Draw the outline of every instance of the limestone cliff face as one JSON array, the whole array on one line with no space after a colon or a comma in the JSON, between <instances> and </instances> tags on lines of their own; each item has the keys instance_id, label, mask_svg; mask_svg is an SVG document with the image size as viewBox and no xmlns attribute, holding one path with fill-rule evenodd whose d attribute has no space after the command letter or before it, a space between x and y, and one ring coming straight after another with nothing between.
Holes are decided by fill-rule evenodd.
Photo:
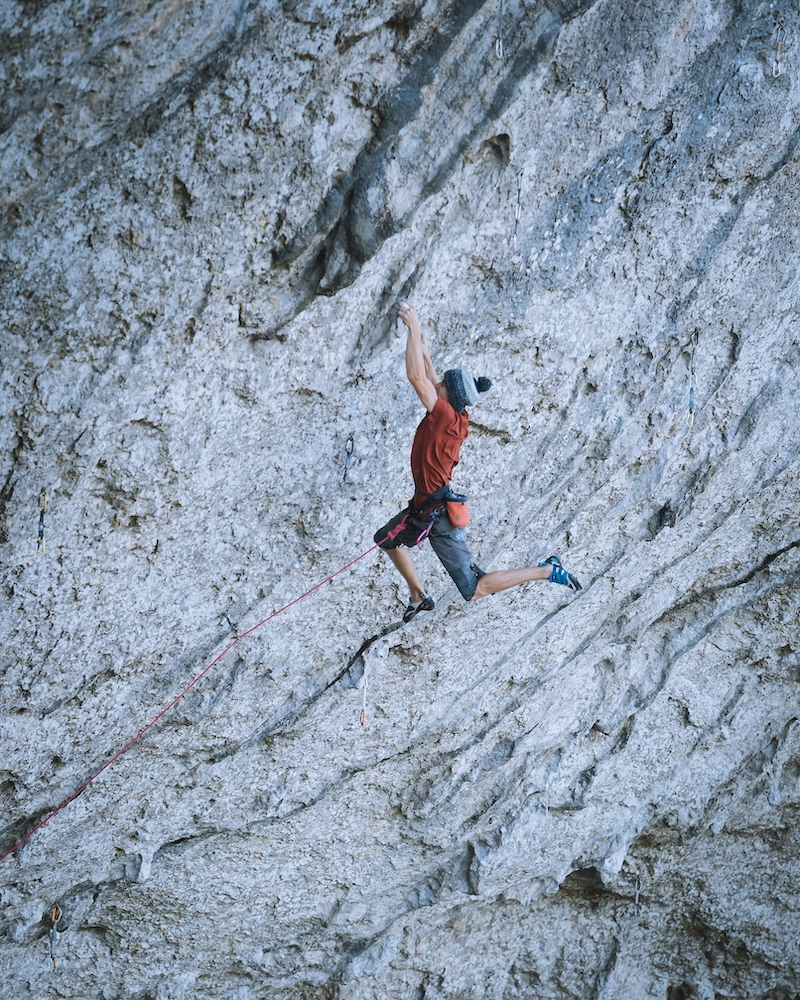
<instances>
[{"instance_id":1,"label":"limestone cliff face","mask_svg":"<svg viewBox=\"0 0 800 1000\"><path fill-rule=\"evenodd\" d=\"M470 541L486 569L525 565L556 551L585 585L580 594L537 583L466 606L428 549L416 554L437 612L365 644L398 618L407 597L388 561L375 552L233 647L141 740L0 866L2 997L264 1000L410 998L788 999L800 994L800 735L798 443L798 21L793 4L713 0L547 0L318 2L153 0L129 5L9 2L2 11L0 560L2 564L2 851L11 847L140 731L240 634L370 547L373 531L409 497L408 451L421 408L403 373L403 345L390 308L400 296L415 300L440 370L463 363L496 383L476 407L454 486L471 495ZM49 912L61 905L52 973Z\"/></svg>"}]
</instances>

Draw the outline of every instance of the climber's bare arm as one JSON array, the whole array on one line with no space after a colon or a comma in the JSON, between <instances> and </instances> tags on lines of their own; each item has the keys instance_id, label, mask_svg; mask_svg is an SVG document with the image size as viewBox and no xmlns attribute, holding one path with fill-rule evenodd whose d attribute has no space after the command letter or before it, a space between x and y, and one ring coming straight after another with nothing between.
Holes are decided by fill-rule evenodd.
<instances>
[{"instance_id":1,"label":"climber's bare arm","mask_svg":"<svg viewBox=\"0 0 800 1000\"><path fill-rule=\"evenodd\" d=\"M423 351L423 355L426 373L429 379L436 385L440 381L434 368L429 352L427 332L421 327L420 335Z\"/></svg>"},{"instance_id":2,"label":"climber's bare arm","mask_svg":"<svg viewBox=\"0 0 800 1000\"><path fill-rule=\"evenodd\" d=\"M429 412L433 410L438 398L436 373L430 360L426 340L421 329L415 308L411 303L404 301L397 306L398 314L406 326L408 333L405 357L407 376L423 404Z\"/></svg>"}]
</instances>

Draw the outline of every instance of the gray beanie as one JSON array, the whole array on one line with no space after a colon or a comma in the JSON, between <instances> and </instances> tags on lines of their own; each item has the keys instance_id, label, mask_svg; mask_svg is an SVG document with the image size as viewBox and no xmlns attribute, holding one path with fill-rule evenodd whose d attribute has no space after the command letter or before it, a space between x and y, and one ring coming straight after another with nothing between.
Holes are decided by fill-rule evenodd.
<instances>
[{"instance_id":1,"label":"gray beanie","mask_svg":"<svg viewBox=\"0 0 800 1000\"><path fill-rule=\"evenodd\" d=\"M463 412L467 405L471 405L477 401L479 393L488 391L492 383L488 378L481 376L477 380L465 369L451 369L446 371L443 378L451 405L458 412Z\"/></svg>"}]
</instances>

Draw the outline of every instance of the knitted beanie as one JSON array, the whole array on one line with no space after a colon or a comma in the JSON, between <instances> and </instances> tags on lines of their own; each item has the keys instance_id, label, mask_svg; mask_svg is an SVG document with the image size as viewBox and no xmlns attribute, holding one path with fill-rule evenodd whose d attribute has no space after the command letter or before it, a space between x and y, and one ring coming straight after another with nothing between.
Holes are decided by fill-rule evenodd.
<instances>
[{"instance_id":1,"label":"knitted beanie","mask_svg":"<svg viewBox=\"0 0 800 1000\"><path fill-rule=\"evenodd\" d=\"M466 406L475 403L478 398L478 394L488 391L492 383L488 378L481 376L477 380L465 369L451 369L446 371L443 378L450 402L454 409L458 412L463 412Z\"/></svg>"}]
</instances>

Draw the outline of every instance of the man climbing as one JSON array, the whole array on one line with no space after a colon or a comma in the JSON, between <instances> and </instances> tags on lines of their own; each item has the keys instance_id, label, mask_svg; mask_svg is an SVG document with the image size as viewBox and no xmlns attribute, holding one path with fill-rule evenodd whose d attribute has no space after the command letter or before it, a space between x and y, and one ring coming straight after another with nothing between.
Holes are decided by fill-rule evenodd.
<instances>
[{"instance_id":1,"label":"man climbing","mask_svg":"<svg viewBox=\"0 0 800 1000\"><path fill-rule=\"evenodd\" d=\"M486 573L476 566L467 546L463 528L452 524L446 505L448 501L466 501L465 497L452 493L449 486L454 467L458 463L461 446L468 436L468 414L465 407L476 402L478 395L492 387L489 379L482 377L476 380L464 369L450 369L440 381L430 358L426 334L422 331L414 305L402 301L396 309L407 329L405 360L407 376L427 411L416 431L411 454L411 466L415 487L414 496L408 507L376 532L374 539L387 553L410 588L410 602L402 620L408 622L420 612L434 610L434 600L424 590L406 548L419 543L426 537L466 601L472 601L533 580L546 580L580 591L581 585L576 578L565 570L557 556L550 556L538 565Z\"/></svg>"}]
</instances>

